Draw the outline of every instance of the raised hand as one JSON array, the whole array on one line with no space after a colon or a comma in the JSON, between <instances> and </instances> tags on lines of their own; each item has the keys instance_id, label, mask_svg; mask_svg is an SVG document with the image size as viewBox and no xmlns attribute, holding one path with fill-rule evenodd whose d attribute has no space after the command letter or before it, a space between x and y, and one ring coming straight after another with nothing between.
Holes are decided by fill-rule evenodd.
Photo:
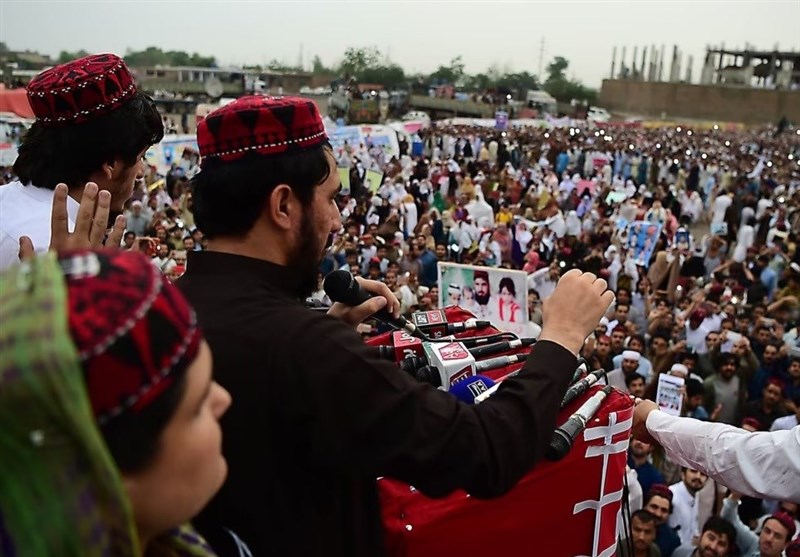
<instances>
[{"instance_id":1,"label":"raised hand","mask_svg":"<svg viewBox=\"0 0 800 557\"><path fill-rule=\"evenodd\" d=\"M51 238L49 250L58 252L82 249L94 249L102 247L107 229L110 211L111 195L108 191L98 191L98 185L89 181L84 188L73 232L69 232L69 219L67 209L68 187L64 184L58 184L54 191L51 218ZM116 219L107 241L108 247L119 247L125 228L125 218L121 214ZM20 259L32 257L35 249L30 238L23 235L20 239Z\"/></svg>"},{"instance_id":2,"label":"raised hand","mask_svg":"<svg viewBox=\"0 0 800 557\"><path fill-rule=\"evenodd\" d=\"M607 311L614 299L614 294L607 289L607 282L591 273L586 273L573 269L564 274L560 279L554 293L543 302L543 329L539 339L556 342L577 355L588 335L593 332L600 319Z\"/></svg>"}]
</instances>

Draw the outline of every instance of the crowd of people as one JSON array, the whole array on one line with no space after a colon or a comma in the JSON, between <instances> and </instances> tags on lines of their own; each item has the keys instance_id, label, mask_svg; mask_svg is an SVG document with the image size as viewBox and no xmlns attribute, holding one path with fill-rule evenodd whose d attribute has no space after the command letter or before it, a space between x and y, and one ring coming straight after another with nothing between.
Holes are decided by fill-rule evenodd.
<instances>
[{"instance_id":1,"label":"crowd of people","mask_svg":"<svg viewBox=\"0 0 800 557\"><path fill-rule=\"evenodd\" d=\"M400 156L391 157L372 144L333 146L335 164L349 170L349 190L341 192L331 172L323 185L342 222L330 217L331 234L274 212L268 215L296 243L293 255L315 252L330 237L310 298L328 302L321 280L334 268L384 284L379 292L396 296L395 313L407 315L447 303L447 286L437 283L439 262L523 270L528 274L527 307L532 330L543 333L542 355L549 352L545 305L562 289L561 278L575 268L603 280L616 298L592 332L574 351L594 369L606 369L610 384L639 398L655 400L661 374L683 378L681 416L763 432L797 429L800 418L800 254L800 131L782 126L751 129L681 125L653 128L634 126L513 128L501 130L436 123L400 143ZM256 249L274 250L267 232L244 192L214 188L249 175L232 162L243 138L217 137L232 127L232 111L256 110L254 105L237 104L205 125L198 153L187 150L163 177L141 160L148 147L161 139L160 114L137 111L138 137L118 149L134 162L131 166L99 156L77 172L56 164L42 171L31 158L37 136L23 141L17 166L4 169L0 197L0 267L11 268L19 257L20 231L30 235L35 250L46 250L54 238L36 233L51 226L49 197L24 199L26 211L11 222L8 210L29 182L53 190L63 180L75 191L75 177L104 181L111 196L96 198L107 213L125 214L121 248L137 251L171 281L176 281L198 311L213 351L245 366L249 361L222 340L230 330L208 318L242 310L226 304L244 284L257 291L263 279L283 289L292 277L208 250L246 256ZM620 550L627 554L664 556L796 555L800 513L798 499L741 497L736 486L719 484L698 469L673 460L661 445L634 438L629 449L629 481L637 482L641 499L631 497L632 517ZM243 487L235 477L199 523L212 544L246 546L232 530L221 539L211 524L231 508L227 499ZM218 420L229 404L227 392L213 384L207 419ZM122 467L118 437L101 430L126 479L151 462ZM637 251L634 222L657 226L651 246ZM113 396L90 384L89 399L100 424L105 418L100 400ZM242 420L236 397L251 405L237 377L230 420ZM356 503L338 492L329 509L356 512ZM67 200L64 187L65 215L73 224L80 220L77 201ZM375 534L363 520L359 550L368 550ZM220 280L215 273L228 267L243 280L237 285ZM501 489L466 476L462 482L492 494ZM202 341L193 336L191 361L183 362L179 374L197 357ZM280 432L278 422L270 435L306 455ZM33 107L56 120L63 106ZM367 183L367 170L377 170L384 175L382 184ZM354 542L344 535L325 532L344 547ZM243 540L258 538L244 517ZM195 500L190 513L170 526L189 520L202 506ZM239 455L233 457L233 470L248 468ZM298 225L308 237L295 241L292 227ZM346 448L314 438L332 452ZM264 361L281 362L284 355L264 354ZM130 492L136 512L147 505ZM125 86L126 74L115 65L116 78ZM234 322L247 316L226 314L222 322ZM95 266L125 266L102 258ZM341 340L341 332L331 329L329 338ZM176 333L164 332L174 345ZM132 183L132 192L116 185ZM220 484L219 471L209 484ZM422 488L426 482L410 473Z\"/></svg>"}]
</instances>

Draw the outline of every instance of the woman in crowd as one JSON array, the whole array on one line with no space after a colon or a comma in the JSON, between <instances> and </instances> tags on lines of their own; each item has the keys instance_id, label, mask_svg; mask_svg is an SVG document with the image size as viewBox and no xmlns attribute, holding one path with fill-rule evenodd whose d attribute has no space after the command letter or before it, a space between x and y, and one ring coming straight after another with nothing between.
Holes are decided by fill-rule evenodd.
<instances>
[{"instance_id":1,"label":"woman in crowd","mask_svg":"<svg viewBox=\"0 0 800 557\"><path fill-rule=\"evenodd\" d=\"M3 347L0 365L0 552L3 556L134 556L215 555L187 523L224 483L228 467L221 453L221 432L218 421L230 405L230 394L212 380L211 354L197 326L194 312L180 294L144 256L135 252L79 252L32 258L0 275L0 343ZM246 548L232 533L232 543L240 548L240 555L248 555Z\"/></svg>"}]
</instances>

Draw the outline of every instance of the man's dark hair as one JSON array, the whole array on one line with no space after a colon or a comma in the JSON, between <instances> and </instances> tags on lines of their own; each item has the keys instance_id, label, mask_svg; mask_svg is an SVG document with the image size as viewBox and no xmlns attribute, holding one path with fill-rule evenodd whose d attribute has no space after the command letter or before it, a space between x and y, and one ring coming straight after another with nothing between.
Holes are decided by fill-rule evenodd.
<instances>
[{"instance_id":1,"label":"man's dark hair","mask_svg":"<svg viewBox=\"0 0 800 557\"><path fill-rule=\"evenodd\" d=\"M22 183L50 189L63 182L72 187L82 186L93 173L101 169L102 165L119 159L129 167L136 163L141 152L152 145L160 142L164 134L162 119L151 98L141 93L136 93L130 101L116 109L77 125L58 127L47 127L36 121L24 136L20 145L18 157L13 168Z\"/></svg>"},{"instance_id":2,"label":"man's dark hair","mask_svg":"<svg viewBox=\"0 0 800 557\"><path fill-rule=\"evenodd\" d=\"M646 524L651 523L656 527L657 520L655 515L648 511L643 509L640 509L631 514L631 520L637 519L641 522Z\"/></svg>"},{"instance_id":3,"label":"man's dark hair","mask_svg":"<svg viewBox=\"0 0 800 557\"><path fill-rule=\"evenodd\" d=\"M305 207L311 204L316 186L328 179L330 172L328 155L330 148L325 144L310 149L279 156L267 157L252 153L235 162L225 162L212 159L204 161L203 170L191 180L193 200L192 210L197 225L207 237L213 238L221 236L242 237L250 231L261 214L272 191L280 184L287 184Z\"/></svg>"},{"instance_id":4,"label":"man's dark hair","mask_svg":"<svg viewBox=\"0 0 800 557\"><path fill-rule=\"evenodd\" d=\"M736 540L736 531L734 526L728 521L718 516L711 516L706 522L703 527L701 532L711 531L717 533L717 534L726 536L729 544L733 544Z\"/></svg>"},{"instance_id":5,"label":"man's dark hair","mask_svg":"<svg viewBox=\"0 0 800 557\"><path fill-rule=\"evenodd\" d=\"M626 374L624 379L625 381L626 387L630 387L630 384L634 381L641 379L642 381L646 381L644 377L638 373L634 371L633 373Z\"/></svg>"},{"instance_id":6,"label":"man's dark hair","mask_svg":"<svg viewBox=\"0 0 800 557\"><path fill-rule=\"evenodd\" d=\"M705 389L703 383L697 379L689 378L686 383L687 396L691 397L705 394Z\"/></svg>"}]
</instances>

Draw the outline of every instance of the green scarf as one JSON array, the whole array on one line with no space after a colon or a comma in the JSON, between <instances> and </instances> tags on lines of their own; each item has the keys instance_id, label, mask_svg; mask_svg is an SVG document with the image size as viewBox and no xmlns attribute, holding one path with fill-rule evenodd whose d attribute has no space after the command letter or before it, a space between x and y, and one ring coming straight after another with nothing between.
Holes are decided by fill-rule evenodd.
<instances>
[{"instance_id":1,"label":"green scarf","mask_svg":"<svg viewBox=\"0 0 800 557\"><path fill-rule=\"evenodd\" d=\"M66 288L61 269L54 255L48 254L22 263L0 275L0 553L5 557L31 556L92 557L138 557L142 555L130 505L122 486L120 474L96 425L85 386L82 369L68 330ZM164 535L169 543L158 542L159 547L168 546L173 555L214 555L198 536L186 536L188 529Z\"/></svg>"}]
</instances>

